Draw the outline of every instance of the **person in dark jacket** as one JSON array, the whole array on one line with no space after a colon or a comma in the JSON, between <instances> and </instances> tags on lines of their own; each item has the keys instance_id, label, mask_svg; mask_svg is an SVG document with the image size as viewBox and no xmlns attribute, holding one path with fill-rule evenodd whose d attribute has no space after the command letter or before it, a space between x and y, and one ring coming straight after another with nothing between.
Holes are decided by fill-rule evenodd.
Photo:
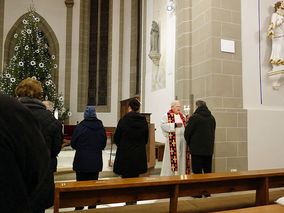
<instances>
[{"instance_id":1,"label":"person in dark jacket","mask_svg":"<svg viewBox=\"0 0 284 213\"><path fill-rule=\"evenodd\" d=\"M31 112L14 98L0 94L0 175L0 204L1 208L0 212L27 213L31 213L32 211L31 203L29 198L34 195L46 176L46 169L49 164L49 154L46 147L44 139L42 135L38 121L34 117Z\"/></svg>"},{"instance_id":2,"label":"person in dark jacket","mask_svg":"<svg viewBox=\"0 0 284 213\"><path fill-rule=\"evenodd\" d=\"M215 132L216 124L215 119L207 107L205 101L197 100L196 103L196 109L193 115L189 118L188 123L185 129L184 136L188 145L189 145L192 161L191 159L192 166L192 170L194 174L208 173L212 173L212 157L214 148Z\"/></svg>"},{"instance_id":3,"label":"person in dark jacket","mask_svg":"<svg viewBox=\"0 0 284 213\"><path fill-rule=\"evenodd\" d=\"M103 165L102 151L106 145L106 132L102 122L98 119L96 115L96 111L94 107L89 106L85 108L84 116L84 120L78 124L72 136L71 143L72 148L76 150L76 151L73 163L73 169L76 173L76 181L93 180L98 180L99 172L102 171ZM83 209L83 207L77 207L74 209L79 210ZM97 207L94 205L88 207L89 209Z\"/></svg>"},{"instance_id":4,"label":"person in dark jacket","mask_svg":"<svg viewBox=\"0 0 284 213\"><path fill-rule=\"evenodd\" d=\"M54 197L54 177L53 172L57 171L56 170L57 164L57 156L61 149L61 145L63 140L62 126L60 122L54 118L53 114L48 110L41 100L43 91L40 82L36 80L31 78L27 78L19 83L15 91L19 101L32 111L32 115L36 118L40 125L42 134L43 134L46 144L50 154L50 164L47 168L47 174L44 182L36 195L32 199L32 205L34 213L40 213L45 211L45 210L53 205Z\"/></svg>"},{"instance_id":5,"label":"person in dark jacket","mask_svg":"<svg viewBox=\"0 0 284 213\"><path fill-rule=\"evenodd\" d=\"M117 146L117 150L115 159L114 164L114 172L122 176L122 178L128 178L137 177L141 174L147 172L147 167L146 146L148 139L148 125L145 117L139 113L140 106L140 102L136 99L130 101L128 108L128 112L118 123L114 136L114 141Z\"/></svg>"}]
</instances>

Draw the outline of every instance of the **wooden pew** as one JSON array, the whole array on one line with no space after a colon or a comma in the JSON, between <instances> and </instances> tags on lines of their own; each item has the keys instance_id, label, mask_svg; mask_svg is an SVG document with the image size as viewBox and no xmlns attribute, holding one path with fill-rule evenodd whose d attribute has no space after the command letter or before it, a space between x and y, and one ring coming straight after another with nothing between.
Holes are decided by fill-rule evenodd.
<instances>
[{"instance_id":1,"label":"wooden pew","mask_svg":"<svg viewBox=\"0 0 284 213\"><path fill-rule=\"evenodd\" d=\"M256 207L244 208L235 210L223 211L218 211L218 213L283 213L284 211L284 206L282 206L278 204L274 204L272 205L268 205Z\"/></svg>"},{"instance_id":2,"label":"wooden pew","mask_svg":"<svg viewBox=\"0 0 284 213\"><path fill-rule=\"evenodd\" d=\"M154 177L145 177L125 179L115 179L91 181L67 182L55 183L54 213L58 213L60 208L103 204L125 202L131 202L139 200L146 200L170 198L170 212L173 213L177 212L178 197L193 196L205 194L210 194L231 192L256 190L256 205L265 205L269 204L269 188L276 188L284 186L284 169L273 169L269 170L264 170L237 172L186 175L163 177L158 176Z\"/></svg>"}]
</instances>

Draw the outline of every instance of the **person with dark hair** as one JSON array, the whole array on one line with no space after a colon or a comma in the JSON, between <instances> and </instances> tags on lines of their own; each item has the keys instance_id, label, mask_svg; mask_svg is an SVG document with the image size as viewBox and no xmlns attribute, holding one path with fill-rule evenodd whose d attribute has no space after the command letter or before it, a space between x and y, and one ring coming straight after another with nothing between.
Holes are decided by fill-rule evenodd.
<instances>
[{"instance_id":1,"label":"person with dark hair","mask_svg":"<svg viewBox=\"0 0 284 213\"><path fill-rule=\"evenodd\" d=\"M32 198L32 204L33 212L39 213L52 206L54 201L54 177L53 173L56 171L57 165L57 156L61 149L63 138L62 127L61 123L56 120L51 112L47 110L45 105L41 102L43 91L40 82L36 80L31 78L27 78L19 83L17 87L15 92L20 102L30 109L34 117L36 118L40 125L42 134L43 134L48 150L50 154L50 163L47 168L47 174L43 183L38 191Z\"/></svg>"},{"instance_id":2,"label":"person with dark hair","mask_svg":"<svg viewBox=\"0 0 284 213\"><path fill-rule=\"evenodd\" d=\"M91 106L87 106L85 110L84 115L84 120L79 123L76 128L72 136L71 143L72 148L76 150L76 151L73 163L73 169L76 173L76 181L93 180L98 180L99 172L102 171L103 165L102 151L106 145L106 132L104 127L102 121L97 118L95 108ZM76 207L75 210L81 210L85 207ZM96 204L87 208L96 208Z\"/></svg>"},{"instance_id":3,"label":"person with dark hair","mask_svg":"<svg viewBox=\"0 0 284 213\"><path fill-rule=\"evenodd\" d=\"M130 101L128 108L128 113L124 117L119 120L114 136L114 141L117 146L117 150L115 159L114 163L114 167L113 171L117 174L121 175L123 179L124 178L130 178L137 177L141 174L147 172L147 165L146 146L148 139L148 125L145 117L139 113L140 106L140 102L136 99Z\"/></svg>"},{"instance_id":4,"label":"person with dark hair","mask_svg":"<svg viewBox=\"0 0 284 213\"><path fill-rule=\"evenodd\" d=\"M192 170L194 174L208 173L212 173L212 157L214 149L214 145L216 124L215 118L207 107L205 102L199 99L196 103L195 111L191 117L189 118L188 123L185 129L184 136L188 145L190 149L191 156Z\"/></svg>"},{"instance_id":5,"label":"person with dark hair","mask_svg":"<svg viewBox=\"0 0 284 213\"><path fill-rule=\"evenodd\" d=\"M0 200L1 212L26 213L32 213L32 208L30 198L34 196L45 177L47 172L46 168L49 166L49 154L38 122L34 117L30 110L29 110L12 97L0 94L0 165Z\"/></svg>"}]
</instances>

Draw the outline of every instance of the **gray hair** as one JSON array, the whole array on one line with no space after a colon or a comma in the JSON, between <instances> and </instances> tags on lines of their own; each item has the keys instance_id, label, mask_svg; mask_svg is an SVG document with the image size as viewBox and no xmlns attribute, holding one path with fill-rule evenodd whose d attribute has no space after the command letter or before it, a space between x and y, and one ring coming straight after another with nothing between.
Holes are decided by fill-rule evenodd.
<instances>
[{"instance_id":1,"label":"gray hair","mask_svg":"<svg viewBox=\"0 0 284 213\"><path fill-rule=\"evenodd\" d=\"M171 102L171 108L175 106L176 103L180 103L180 101L176 100L175 100Z\"/></svg>"},{"instance_id":2,"label":"gray hair","mask_svg":"<svg viewBox=\"0 0 284 213\"><path fill-rule=\"evenodd\" d=\"M47 110L52 111L53 111L54 107L54 104L50 101L43 101L42 103L45 105Z\"/></svg>"}]
</instances>

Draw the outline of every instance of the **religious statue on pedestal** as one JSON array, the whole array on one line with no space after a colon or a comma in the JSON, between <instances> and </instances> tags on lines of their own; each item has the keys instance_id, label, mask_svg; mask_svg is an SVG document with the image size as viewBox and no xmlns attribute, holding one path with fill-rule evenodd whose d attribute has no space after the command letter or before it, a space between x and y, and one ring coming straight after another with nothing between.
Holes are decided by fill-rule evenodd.
<instances>
[{"instance_id":1,"label":"religious statue on pedestal","mask_svg":"<svg viewBox=\"0 0 284 213\"><path fill-rule=\"evenodd\" d=\"M160 57L161 59L161 54L159 52L159 26L157 22L156 21L152 21L152 26L150 36L151 34L150 45L150 51L149 56L155 65L159 66Z\"/></svg>"},{"instance_id":2,"label":"religious statue on pedestal","mask_svg":"<svg viewBox=\"0 0 284 213\"><path fill-rule=\"evenodd\" d=\"M284 74L284 23L283 25L284 19L284 5L283 1L279 1L275 3L274 7L275 11L272 15L271 22L268 29L268 35L272 40L272 50L270 58L270 62L272 66L272 70L268 72L269 79L273 80L273 81L272 85L273 89L279 89L280 85L279 81L281 76Z\"/></svg>"},{"instance_id":3,"label":"religious statue on pedestal","mask_svg":"<svg viewBox=\"0 0 284 213\"><path fill-rule=\"evenodd\" d=\"M159 34L159 27L157 23L158 22L153 21L152 23L151 36L151 44L150 48L151 46L150 52L154 52L156 53L158 52L158 48Z\"/></svg>"}]
</instances>

